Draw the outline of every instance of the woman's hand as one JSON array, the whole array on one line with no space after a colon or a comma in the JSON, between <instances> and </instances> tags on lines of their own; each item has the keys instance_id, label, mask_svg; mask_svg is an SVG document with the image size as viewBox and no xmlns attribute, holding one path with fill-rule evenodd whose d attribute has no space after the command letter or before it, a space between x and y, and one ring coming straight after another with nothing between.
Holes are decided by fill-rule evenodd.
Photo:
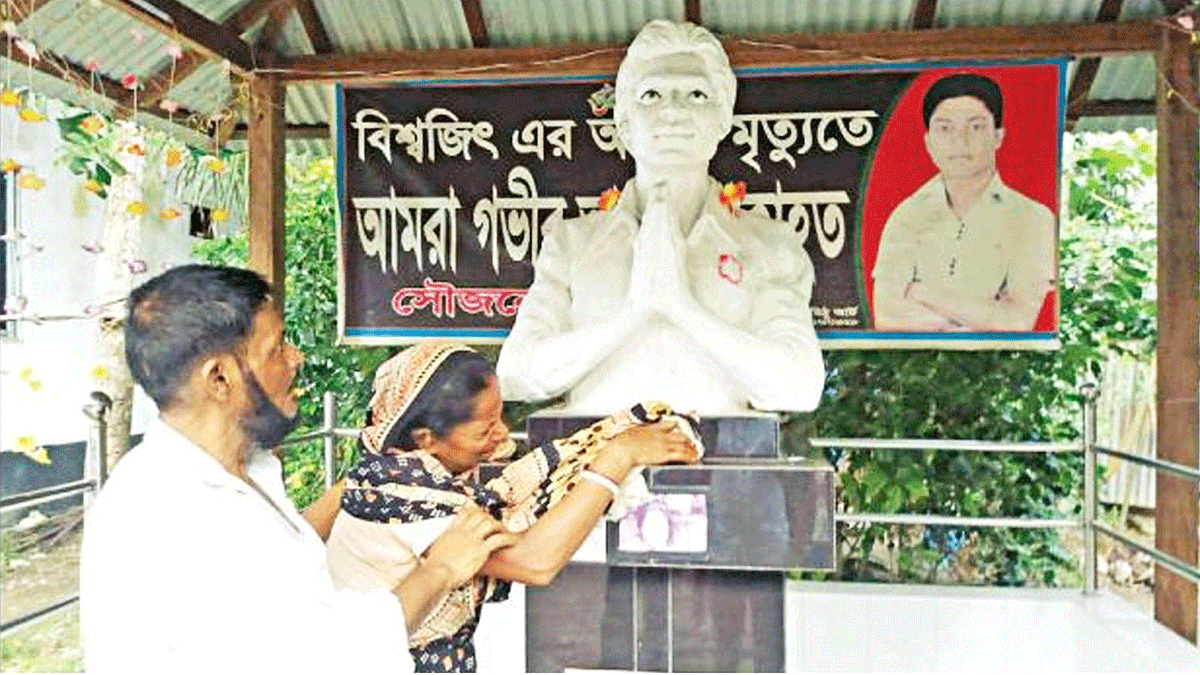
<instances>
[{"instance_id":1,"label":"woman's hand","mask_svg":"<svg viewBox=\"0 0 1200 675\"><path fill-rule=\"evenodd\" d=\"M699 452L688 436L681 431L675 421L664 420L632 427L611 438L591 467L595 470L602 465L615 471L601 471L618 482L633 468L637 466L673 463L691 464L699 460Z\"/></svg>"},{"instance_id":2,"label":"woman's hand","mask_svg":"<svg viewBox=\"0 0 1200 675\"><path fill-rule=\"evenodd\" d=\"M472 502L463 506L448 528L427 550L425 564L443 566L450 579L450 588L456 587L473 578L493 551L513 545L517 540L517 535L507 530L486 512Z\"/></svg>"}]
</instances>

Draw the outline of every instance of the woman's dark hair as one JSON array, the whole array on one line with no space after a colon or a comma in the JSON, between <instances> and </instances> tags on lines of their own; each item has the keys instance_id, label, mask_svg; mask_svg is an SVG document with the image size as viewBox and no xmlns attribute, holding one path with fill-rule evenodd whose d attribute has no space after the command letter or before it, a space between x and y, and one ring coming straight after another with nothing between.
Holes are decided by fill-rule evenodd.
<instances>
[{"instance_id":1,"label":"woman's dark hair","mask_svg":"<svg viewBox=\"0 0 1200 675\"><path fill-rule=\"evenodd\" d=\"M212 355L231 351L241 346L252 332L254 319L271 295L271 285L255 272L239 268L202 265L185 265L177 267L149 280L131 292L128 301L129 312L125 327L125 354L132 376L162 410L169 407L198 362Z\"/></svg>"},{"instance_id":2,"label":"woman's dark hair","mask_svg":"<svg viewBox=\"0 0 1200 675\"><path fill-rule=\"evenodd\" d=\"M982 75L971 73L959 73L942 78L934 83L927 92L923 101L923 115L925 126L928 129L933 114L939 104L945 100L965 96L974 97L982 102L992 114L996 128L1003 127L1003 97L999 85L992 79Z\"/></svg>"},{"instance_id":3,"label":"woman's dark hair","mask_svg":"<svg viewBox=\"0 0 1200 675\"><path fill-rule=\"evenodd\" d=\"M477 398L494 376L493 368L481 353L469 351L457 351L450 354L437 369L398 422L394 425L382 444L384 448L395 447L405 450L413 450L417 445L411 434L415 429L428 428L437 439L445 439L454 427L472 419Z\"/></svg>"}]
</instances>

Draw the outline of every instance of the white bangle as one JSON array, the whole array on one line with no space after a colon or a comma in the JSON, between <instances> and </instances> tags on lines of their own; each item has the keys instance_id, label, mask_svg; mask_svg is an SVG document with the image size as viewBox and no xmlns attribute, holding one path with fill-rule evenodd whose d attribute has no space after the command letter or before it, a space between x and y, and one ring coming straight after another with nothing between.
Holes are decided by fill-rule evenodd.
<instances>
[{"instance_id":1,"label":"white bangle","mask_svg":"<svg viewBox=\"0 0 1200 675\"><path fill-rule=\"evenodd\" d=\"M609 477L589 469L581 470L579 475L583 479L605 488L611 493L613 500L616 500L620 494L620 486Z\"/></svg>"}]
</instances>

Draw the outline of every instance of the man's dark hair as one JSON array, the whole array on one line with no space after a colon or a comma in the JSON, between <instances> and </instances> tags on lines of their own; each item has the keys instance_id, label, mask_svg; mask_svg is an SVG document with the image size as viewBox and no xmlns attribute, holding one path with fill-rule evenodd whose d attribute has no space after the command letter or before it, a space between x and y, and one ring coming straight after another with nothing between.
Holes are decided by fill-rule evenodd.
<instances>
[{"instance_id":1,"label":"man's dark hair","mask_svg":"<svg viewBox=\"0 0 1200 675\"><path fill-rule=\"evenodd\" d=\"M934 83L925 94L923 105L923 116L926 129L928 129L934 111L941 102L948 99L963 96L973 97L981 101L992 114L996 128L1002 127L1003 97L1000 88L996 82L988 77L972 73L959 73L942 78Z\"/></svg>"},{"instance_id":2,"label":"man's dark hair","mask_svg":"<svg viewBox=\"0 0 1200 675\"><path fill-rule=\"evenodd\" d=\"M128 302L129 310L125 328L125 354L132 376L162 410L171 405L196 364L209 356L232 351L241 346L250 335L255 317L270 297L272 290L268 282L255 272L239 268L192 264L177 267L149 280L131 292Z\"/></svg>"},{"instance_id":3,"label":"man's dark hair","mask_svg":"<svg viewBox=\"0 0 1200 675\"><path fill-rule=\"evenodd\" d=\"M494 376L493 368L482 354L474 351L456 351L447 356L384 440L382 447L397 447L403 450L416 450L416 443L412 436L413 431L422 428L428 428L437 439L445 439L455 427L470 420L473 416L477 398Z\"/></svg>"}]
</instances>

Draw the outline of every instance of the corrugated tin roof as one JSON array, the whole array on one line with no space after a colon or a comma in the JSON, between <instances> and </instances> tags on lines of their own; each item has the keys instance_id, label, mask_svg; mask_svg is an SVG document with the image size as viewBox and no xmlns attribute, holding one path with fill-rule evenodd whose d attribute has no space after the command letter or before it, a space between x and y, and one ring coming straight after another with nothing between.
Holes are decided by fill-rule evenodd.
<instances>
[{"instance_id":1,"label":"corrugated tin roof","mask_svg":"<svg viewBox=\"0 0 1200 675\"><path fill-rule=\"evenodd\" d=\"M625 42L647 21L654 18L684 19L685 0L522 0L479 0L491 47ZM131 72L143 78L159 73L172 62L165 49L173 42L99 0L51 0L18 26L23 35L41 47L79 64L95 57L101 73L116 80ZM471 46L471 36L460 0L314 0L314 5L335 50L348 53L396 49L463 48ZM834 32L905 29L917 0L836 1L822 0L700 0L701 21L715 32L733 35L801 32ZM933 21L935 27L1074 23L1093 21L1103 0L941 0ZM1092 99L1148 99L1154 94L1153 58L1149 55L1104 57L1092 88ZM169 95L190 110L206 114L226 106L231 92L229 76L213 61L178 81ZM286 117L291 124L324 124L329 118L329 86L289 86ZM292 12L281 29L279 47L286 54L312 53L311 43L297 14ZM185 5L216 23L227 22L247 0L184 0ZM1076 129L1125 129L1152 123L1152 117L1082 118ZM1159 0L1124 0L1121 19L1145 18L1163 14ZM53 85L38 75L39 90L76 101L81 97L68 85ZM323 141L292 141L288 150L304 147L315 152L328 145ZM258 19L243 35L252 43L266 21Z\"/></svg>"}]
</instances>

